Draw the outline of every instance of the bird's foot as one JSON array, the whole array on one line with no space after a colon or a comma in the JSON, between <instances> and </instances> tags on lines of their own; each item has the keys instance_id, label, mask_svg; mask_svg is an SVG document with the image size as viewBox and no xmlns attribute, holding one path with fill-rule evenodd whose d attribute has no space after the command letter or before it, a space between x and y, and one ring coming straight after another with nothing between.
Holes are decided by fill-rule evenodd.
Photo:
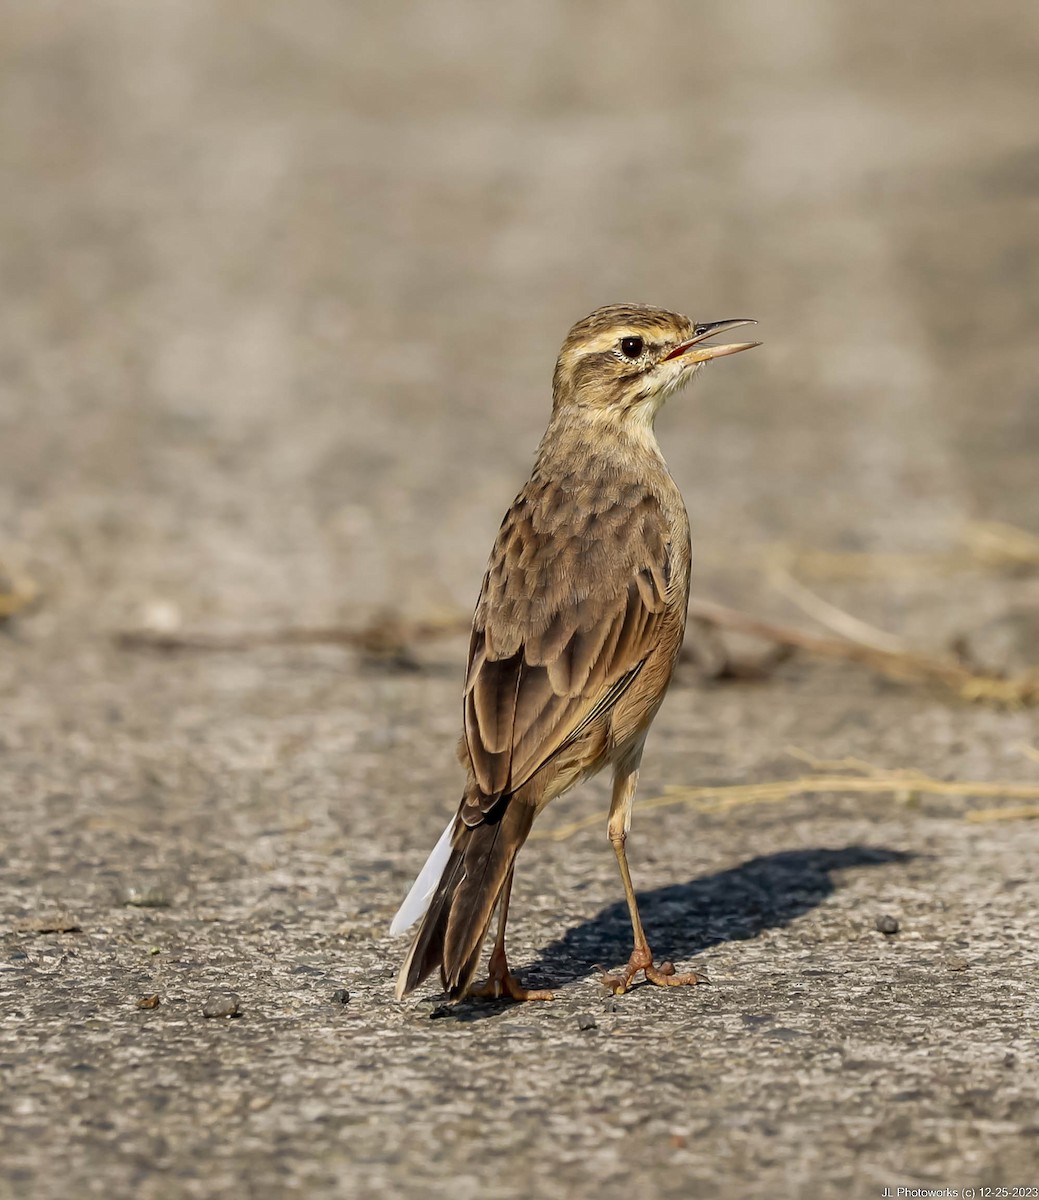
<instances>
[{"instance_id":1,"label":"bird's foot","mask_svg":"<svg viewBox=\"0 0 1039 1200\"><path fill-rule=\"evenodd\" d=\"M517 1001L549 1001L554 999L554 994L549 990L528 989L510 972L505 954L493 952L490 960L488 978L482 983L471 987L468 994L473 997L498 999L504 997Z\"/></svg>"},{"instance_id":2,"label":"bird's foot","mask_svg":"<svg viewBox=\"0 0 1039 1200\"><path fill-rule=\"evenodd\" d=\"M661 963L659 967L654 965L652 954L648 947L634 949L623 972L615 975L603 972L602 984L615 995L621 995L629 990L636 975L641 971L650 984L665 987L690 986L708 982L707 977L693 972L677 975L674 966L669 960Z\"/></svg>"}]
</instances>

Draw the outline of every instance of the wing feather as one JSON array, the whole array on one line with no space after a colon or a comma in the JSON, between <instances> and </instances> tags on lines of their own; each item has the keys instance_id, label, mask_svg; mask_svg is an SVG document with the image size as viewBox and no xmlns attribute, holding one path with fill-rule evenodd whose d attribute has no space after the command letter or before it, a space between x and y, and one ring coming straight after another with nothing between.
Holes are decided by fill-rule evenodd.
<instances>
[{"instance_id":1,"label":"wing feather","mask_svg":"<svg viewBox=\"0 0 1039 1200\"><path fill-rule=\"evenodd\" d=\"M474 619L465 691L465 738L481 797L474 821L493 807L501 795L516 790L615 703L630 684L655 645L666 608L671 570L668 524L657 500L647 488L632 484L610 491L602 484L583 486L579 503L572 487L532 479L506 515L493 551Z\"/></svg>"}]
</instances>

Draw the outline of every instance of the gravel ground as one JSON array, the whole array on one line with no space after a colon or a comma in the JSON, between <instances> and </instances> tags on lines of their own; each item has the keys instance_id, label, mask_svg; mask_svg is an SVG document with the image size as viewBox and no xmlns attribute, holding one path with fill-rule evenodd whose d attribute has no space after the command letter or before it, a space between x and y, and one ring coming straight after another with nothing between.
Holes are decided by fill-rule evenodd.
<instances>
[{"instance_id":1,"label":"gravel ground","mask_svg":"<svg viewBox=\"0 0 1039 1200\"><path fill-rule=\"evenodd\" d=\"M601 302L638 298L710 318L755 315L765 347L714 368L661 419L660 437L693 517L697 594L807 626L764 569L775 545L892 555L888 570L800 576L829 600L931 652L970 629L1001 630L1003 651L1029 661L1039 576L948 565L970 520L1000 520L1038 531L1039 18L1030 3L853 6L830 0L485 6L459 0L391 6L117 0L4 4L0 26L0 576L35 580L40 600L0 629L0 1197L199 1197L882 1196L883 1187L1039 1187L1039 822L970 823L970 795L832 793L707 813L686 804L636 809L630 853L652 944L709 985L607 997L595 966L623 963L630 941L599 780L547 812L520 861L511 942L522 975L557 987L552 1005L442 1004L433 986L399 1006L391 985L404 948L385 928L460 791L455 757L464 638L420 645L410 669L330 645L164 655L120 648L112 634L140 626L233 632L293 625L356 627L387 610L421 620L470 608L499 516L523 479L547 414L550 366L567 325ZM647 801L669 787L762 782L805 772L789 749L960 779L1037 783L1035 711L1001 711L841 665L794 659L760 684L708 684L685 666L654 728L642 778ZM554 841L550 832L598 815L600 823Z\"/></svg>"}]
</instances>

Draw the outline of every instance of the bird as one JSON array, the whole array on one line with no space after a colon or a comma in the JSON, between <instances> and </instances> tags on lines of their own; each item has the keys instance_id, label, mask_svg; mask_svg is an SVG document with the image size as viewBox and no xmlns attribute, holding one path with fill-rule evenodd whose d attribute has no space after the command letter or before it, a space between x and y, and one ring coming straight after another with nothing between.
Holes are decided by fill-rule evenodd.
<instances>
[{"instance_id":1,"label":"bird","mask_svg":"<svg viewBox=\"0 0 1039 1200\"><path fill-rule=\"evenodd\" d=\"M644 932L625 850L645 738L667 690L683 640L689 596L691 545L686 507L655 438L654 421L665 400L693 378L707 362L755 347L759 342L713 343L711 337L756 322L743 318L697 323L680 314L646 304L612 304L597 309L570 328L553 371L552 412L529 478L506 513L494 542L473 619L463 693L463 732L458 751L467 776L461 802L391 924L391 935L419 924L397 978L395 996L402 1000L436 970L451 1002L474 996L552 1000L551 990L526 988L508 967L505 934L517 854L545 805L608 765L613 775L607 834L617 860L631 921L634 947L625 968L603 975L603 984L617 996L629 990L640 972L648 983L672 988L701 981L695 973L679 975L669 961L657 965ZM497 905L498 923L486 981L474 985L483 944Z\"/></svg>"}]
</instances>

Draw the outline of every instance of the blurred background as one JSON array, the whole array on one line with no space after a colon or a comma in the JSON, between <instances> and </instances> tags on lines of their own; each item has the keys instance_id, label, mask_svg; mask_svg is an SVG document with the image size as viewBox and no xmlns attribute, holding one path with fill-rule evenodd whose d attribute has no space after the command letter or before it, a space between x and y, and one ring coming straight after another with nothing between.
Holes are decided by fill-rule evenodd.
<instances>
[{"instance_id":1,"label":"blurred background","mask_svg":"<svg viewBox=\"0 0 1039 1200\"><path fill-rule=\"evenodd\" d=\"M602 1012L593 962L623 962L629 937L603 828L606 781L583 788L542 822L591 821L524 853L510 927L516 966L562 988L555 1006L439 1021L389 1000L402 946L385 927L455 801L464 635L417 646L411 672L331 645L158 655L118 645L119 631L246 634L299 625L357 630L389 611L404 621L467 620L502 513L526 477L549 412L553 361L569 325L603 302L647 301L705 320L752 316L762 348L712 366L662 413L657 433L693 520L694 594L814 631L848 613L935 656L985 628L984 666L1016 672L1039 663L1039 19L1035 1L589 0L350 2L343 0L0 0L0 993L0 1196L345 1195L630 1195L632 1176L664 1200L691 1194L865 1196L902 1183L1029 1185L1035 1162L1037 822L970 824L963 796L817 794L713 815L678 807L637 810L630 858L655 943L717 981L678 1006L647 989ZM1016 779L1018 801L1036 794L1035 708L966 704L955 689L893 683L854 666L798 658L753 686L712 686L683 666L652 734L641 791L786 779L808 769L787 748L963 780ZM244 1020L220 1025L200 1015L210 987L240 992Z\"/></svg>"},{"instance_id":2,"label":"blurred background","mask_svg":"<svg viewBox=\"0 0 1039 1200\"><path fill-rule=\"evenodd\" d=\"M470 608L499 516L525 476L547 415L553 358L570 323L603 302L640 299L706 318L756 316L764 349L714 369L665 413L659 436L688 500L705 578L762 543L783 540L828 549L936 550L951 544L965 521L983 516L1039 528L1037 326L1039 319L1039 20L1028 3L854 6L823 0L747 0L727 4L549 2L494 7L452 0L407 7L310 0L297 4L108 1L74 4L5 5L0 51L0 260L5 296L0 332L0 519L7 557L23 555L51 592L50 608L108 628L160 600L189 621L323 620L393 606Z\"/></svg>"}]
</instances>

